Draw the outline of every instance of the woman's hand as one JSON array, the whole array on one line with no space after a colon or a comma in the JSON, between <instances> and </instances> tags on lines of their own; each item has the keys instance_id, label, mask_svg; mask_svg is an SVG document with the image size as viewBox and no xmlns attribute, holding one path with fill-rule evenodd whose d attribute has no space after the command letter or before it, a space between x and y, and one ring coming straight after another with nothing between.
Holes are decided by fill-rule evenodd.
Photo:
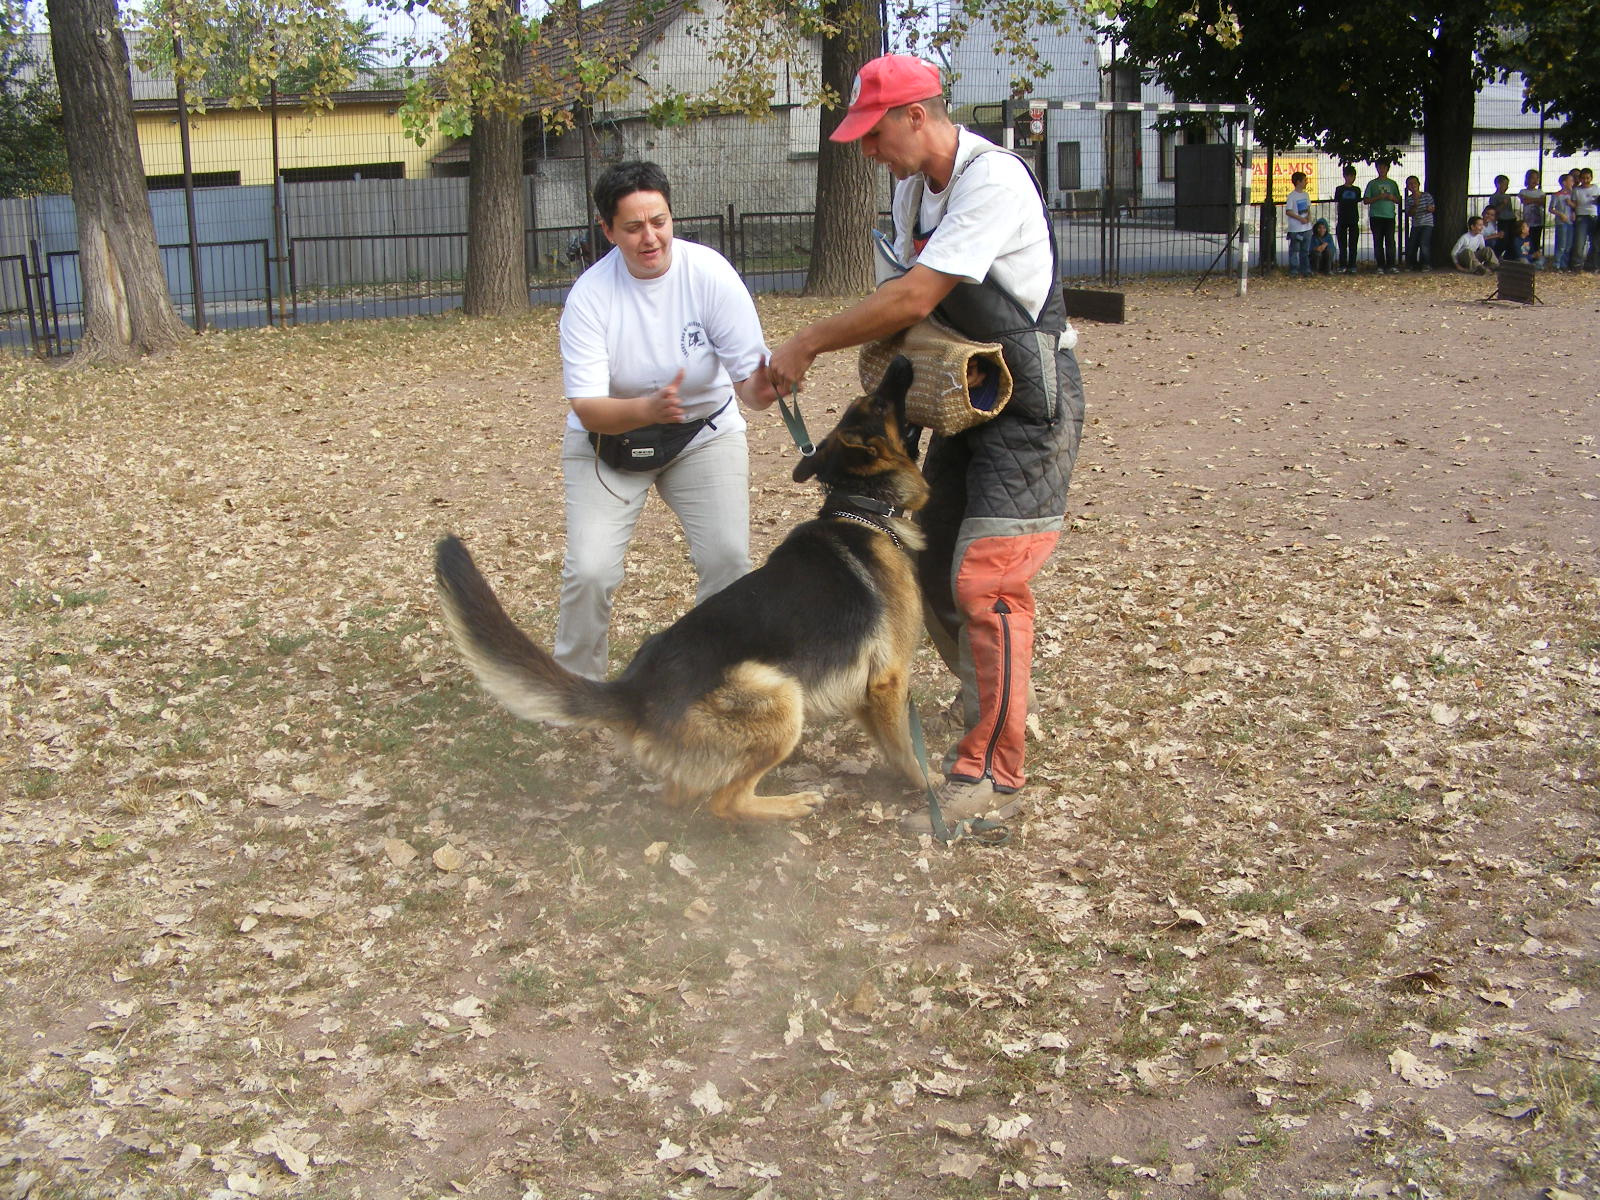
<instances>
[{"instance_id":1,"label":"woman's hand","mask_svg":"<svg viewBox=\"0 0 1600 1200\"><path fill-rule=\"evenodd\" d=\"M646 414L643 424L678 423L684 419L684 411L679 389L686 373L681 367L671 381L656 391L641 398L646 404Z\"/></svg>"},{"instance_id":2,"label":"woman's hand","mask_svg":"<svg viewBox=\"0 0 1600 1200\"><path fill-rule=\"evenodd\" d=\"M583 427L590 432L607 435L622 434L648 425L683 422L684 411L679 389L685 373L681 368L670 382L655 391L634 397L606 397L572 398L570 402Z\"/></svg>"},{"instance_id":3,"label":"woman's hand","mask_svg":"<svg viewBox=\"0 0 1600 1200\"><path fill-rule=\"evenodd\" d=\"M762 362L750 376L743 380L735 381L733 387L741 402L747 408L758 411L768 409L778 397L775 387L770 378L766 362Z\"/></svg>"}]
</instances>

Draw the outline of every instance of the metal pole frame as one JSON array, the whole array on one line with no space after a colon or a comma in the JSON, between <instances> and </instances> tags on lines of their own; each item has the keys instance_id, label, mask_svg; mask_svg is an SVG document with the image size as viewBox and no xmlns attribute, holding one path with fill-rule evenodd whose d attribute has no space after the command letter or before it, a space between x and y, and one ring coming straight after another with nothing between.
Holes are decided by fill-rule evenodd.
<instances>
[{"instance_id":1,"label":"metal pole frame","mask_svg":"<svg viewBox=\"0 0 1600 1200\"><path fill-rule=\"evenodd\" d=\"M173 42L173 54L175 66L175 98L177 107L182 163L182 173L188 237L189 262L196 332L203 333L206 329L203 282L200 260L194 192L194 181L186 89L183 79L183 55L181 41L174 31Z\"/></svg>"},{"instance_id":2,"label":"metal pole frame","mask_svg":"<svg viewBox=\"0 0 1600 1200\"><path fill-rule=\"evenodd\" d=\"M1248 289L1249 238L1253 232L1249 218L1251 187L1251 125L1254 115L1254 106L1237 104L1211 104L1176 102L1040 100L1030 97L1026 101L1029 105L1064 111L1130 112L1164 114L1224 115L1242 118L1242 181L1240 189L1240 212L1236 212L1235 233L1242 237L1239 271L1238 294L1245 297ZM1106 274L1105 226L1107 219L1106 206L1102 206L1102 279ZM1115 188L1115 161L1113 156L1108 173Z\"/></svg>"}]
</instances>

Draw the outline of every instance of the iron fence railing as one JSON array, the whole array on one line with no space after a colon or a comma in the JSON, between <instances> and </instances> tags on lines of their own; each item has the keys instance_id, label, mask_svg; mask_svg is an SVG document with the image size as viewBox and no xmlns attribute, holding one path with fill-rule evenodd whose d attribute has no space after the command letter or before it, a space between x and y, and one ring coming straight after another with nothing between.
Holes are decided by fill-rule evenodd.
<instances>
[{"instance_id":1,"label":"iron fence railing","mask_svg":"<svg viewBox=\"0 0 1600 1200\"><path fill-rule=\"evenodd\" d=\"M468 239L463 231L446 233L336 234L290 237L281 261L266 238L199 243L198 297L188 243L162 245L162 258L174 302L190 324L221 327L256 326L285 321L302 323L437 313L461 305ZM1062 279L1116 286L1128 277L1237 271L1242 217L1247 214L1252 228L1252 271L1284 260L1278 206L1181 206L1126 202L1113 206L1051 209ZM41 253L0 257L0 348L48 356L69 352L79 339L82 305L75 249ZM731 260L755 292L795 291L803 286L810 257L814 217L809 211L741 212L730 207L726 212L676 218L675 235L715 247ZM573 280L607 245L597 227L559 226L525 230L524 250L531 301L558 303ZM1373 248L1364 221L1358 245L1359 262L1371 263ZM1312 212L1334 224L1332 201L1317 201ZM1402 219L1399 232L1402 252L1406 233ZM1476 212L1484 198L1471 199Z\"/></svg>"}]
</instances>

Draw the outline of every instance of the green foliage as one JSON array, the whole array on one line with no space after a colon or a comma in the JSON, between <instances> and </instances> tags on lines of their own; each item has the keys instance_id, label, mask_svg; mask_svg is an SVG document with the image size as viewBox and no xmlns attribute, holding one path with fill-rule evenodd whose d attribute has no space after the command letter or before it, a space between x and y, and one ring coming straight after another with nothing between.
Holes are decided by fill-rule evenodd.
<instances>
[{"instance_id":1,"label":"green foliage","mask_svg":"<svg viewBox=\"0 0 1600 1200\"><path fill-rule=\"evenodd\" d=\"M208 98L237 106L262 104L275 83L279 94L299 96L311 108L330 108L332 93L350 87L360 72L378 65L377 34L368 18L351 18L336 0L154 0L141 10L134 30L141 35L140 66L170 73L184 84L191 106L202 111Z\"/></svg>"},{"instance_id":2,"label":"green foliage","mask_svg":"<svg viewBox=\"0 0 1600 1200\"><path fill-rule=\"evenodd\" d=\"M1440 53L1461 45L1470 54L1490 39L1482 11L1441 0L1431 5L1393 0L1356 0L1336 8L1305 10L1261 0L1123 0L1119 36L1131 59L1147 67L1182 100L1250 103L1257 109L1256 132L1265 145L1311 144L1347 161L1371 161L1410 139L1412 130L1424 124L1426 102L1436 82L1430 65Z\"/></svg>"},{"instance_id":3,"label":"green foliage","mask_svg":"<svg viewBox=\"0 0 1600 1200\"><path fill-rule=\"evenodd\" d=\"M1257 110L1256 132L1263 143L1275 146L1312 145L1346 161L1373 161L1446 113L1471 112L1470 95L1487 78L1520 70L1528 77L1530 107L1544 106L1572 122L1557 138L1564 150L1595 144L1600 120L1600 43L1593 38L1593 7L1585 0L1512 0L1490 11L1454 0L1355 0L1338 6L1308 9L1260 0L1120 0L1117 6L1118 36L1132 60L1143 64L1181 100L1251 103Z\"/></svg>"},{"instance_id":4,"label":"green foliage","mask_svg":"<svg viewBox=\"0 0 1600 1200\"><path fill-rule=\"evenodd\" d=\"M0 198L66 192L70 190L59 97L52 76L34 53L26 4L13 0L0 0Z\"/></svg>"},{"instance_id":5,"label":"green foliage","mask_svg":"<svg viewBox=\"0 0 1600 1200\"><path fill-rule=\"evenodd\" d=\"M1525 110L1546 112L1558 151L1567 155L1600 148L1600 38L1596 38L1595 8L1588 0L1545 0L1537 5L1516 0L1503 5L1504 32L1494 52L1500 77L1519 71L1526 80Z\"/></svg>"}]
</instances>

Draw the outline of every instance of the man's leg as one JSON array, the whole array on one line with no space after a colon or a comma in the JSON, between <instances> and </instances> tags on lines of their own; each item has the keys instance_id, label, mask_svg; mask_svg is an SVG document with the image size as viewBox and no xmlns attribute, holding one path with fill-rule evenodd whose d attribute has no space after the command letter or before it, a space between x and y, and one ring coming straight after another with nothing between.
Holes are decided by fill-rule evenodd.
<instances>
[{"instance_id":1,"label":"man's leg","mask_svg":"<svg viewBox=\"0 0 1600 1200\"><path fill-rule=\"evenodd\" d=\"M1034 603L1030 582L1059 540L1068 486L1080 439L1084 409L1081 380L1075 356L1065 351L1056 356L1057 420L1052 424L1003 416L946 442L962 443L955 451L929 451L929 483L939 487L946 476L939 468L961 465L965 512L951 540L945 496L935 495L934 513L941 521L935 561L918 564L926 585L925 602L946 632L955 613L956 670L963 686L965 734L944 761L947 772L957 779L990 779L1000 791L1016 790L1025 782L1024 747L1034 639ZM942 567L947 572L940 580L929 575Z\"/></svg>"},{"instance_id":2,"label":"man's leg","mask_svg":"<svg viewBox=\"0 0 1600 1200\"><path fill-rule=\"evenodd\" d=\"M978 713L954 751L949 774L959 778L990 778L999 792L1014 791L1025 784L1024 743L1034 644L1035 606L1030 583L1060 539L1060 518L1025 522L980 520L968 521L955 582L955 594L964 617L961 640L964 661L970 662L978 699Z\"/></svg>"},{"instance_id":3,"label":"man's leg","mask_svg":"<svg viewBox=\"0 0 1600 1200\"><path fill-rule=\"evenodd\" d=\"M749 454L744 430L723 433L681 454L660 473L656 484L663 498L679 518L698 575L697 604L749 572Z\"/></svg>"},{"instance_id":4,"label":"man's leg","mask_svg":"<svg viewBox=\"0 0 1600 1200\"><path fill-rule=\"evenodd\" d=\"M651 472L619 472L599 462L584 432L567 430L563 439L562 458L566 504L566 554L563 566L559 617L553 655L564 668L591 678L604 678L607 670L608 630L612 598L621 580L627 548L655 475Z\"/></svg>"}]
</instances>

